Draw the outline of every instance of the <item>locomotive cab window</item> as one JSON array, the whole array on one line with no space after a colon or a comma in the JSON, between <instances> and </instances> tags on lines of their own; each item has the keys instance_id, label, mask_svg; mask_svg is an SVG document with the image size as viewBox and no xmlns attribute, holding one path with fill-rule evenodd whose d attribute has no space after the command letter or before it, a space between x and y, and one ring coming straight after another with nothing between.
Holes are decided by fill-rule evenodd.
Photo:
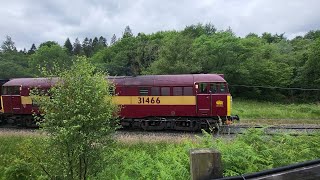
<instances>
[{"instance_id":1,"label":"locomotive cab window","mask_svg":"<svg viewBox=\"0 0 320 180\"><path fill-rule=\"evenodd\" d=\"M12 95L20 95L20 87L18 86L14 86L12 91Z\"/></svg>"},{"instance_id":2,"label":"locomotive cab window","mask_svg":"<svg viewBox=\"0 0 320 180\"><path fill-rule=\"evenodd\" d=\"M142 96L148 96L149 94L149 88L145 87L140 87L139 90L139 95Z\"/></svg>"},{"instance_id":3,"label":"locomotive cab window","mask_svg":"<svg viewBox=\"0 0 320 180\"><path fill-rule=\"evenodd\" d=\"M228 92L228 90L225 83L220 83L220 93L224 93Z\"/></svg>"},{"instance_id":4,"label":"locomotive cab window","mask_svg":"<svg viewBox=\"0 0 320 180\"><path fill-rule=\"evenodd\" d=\"M199 89L198 93L201 94L208 94L207 84L208 85L207 83L199 83Z\"/></svg>"},{"instance_id":5,"label":"locomotive cab window","mask_svg":"<svg viewBox=\"0 0 320 180\"><path fill-rule=\"evenodd\" d=\"M5 86L7 87L3 87L2 90L2 95L20 95L20 87L18 86Z\"/></svg>"},{"instance_id":6,"label":"locomotive cab window","mask_svg":"<svg viewBox=\"0 0 320 180\"><path fill-rule=\"evenodd\" d=\"M1 95L8 95L8 89L6 88L9 88L5 86L1 88L3 89L2 90Z\"/></svg>"},{"instance_id":7,"label":"locomotive cab window","mask_svg":"<svg viewBox=\"0 0 320 180\"><path fill-rule=\"evenodd\" d=\"M217 87L217 83L211 83L210 85L210 89L211 93L217 93L217 89L218 91Z\"/></svg>"}]
</instances>

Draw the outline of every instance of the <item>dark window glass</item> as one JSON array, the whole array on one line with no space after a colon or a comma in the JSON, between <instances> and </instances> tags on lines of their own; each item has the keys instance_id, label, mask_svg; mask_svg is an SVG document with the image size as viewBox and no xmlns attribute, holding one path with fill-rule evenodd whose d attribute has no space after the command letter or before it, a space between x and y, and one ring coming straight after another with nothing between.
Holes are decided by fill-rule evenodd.
<instances>
[{"instance_id":1,"label":"dark window glass","mask_svg":"<svg viewBox=\"0 0 320 180\"><path fill-rule=\"evenodd\" d=\"M19 86L16 86L12 87L12 95L20 95L20 87Z\"/></svg>"},{"instance_id":2,"label":"dark window glass","mask_svg":"<svg viewBox=\"0 0 320 180\"><path fill-rule=\"evenodd\" d=\"M164 96L170 96L170 88L168 87L162 87L161 90L161 95Z\"/></svg>"},{"instance_id":3,"label":"dark window glass","mask_svg":"<svg viewBox=\"0 0 320 180\"><path fill-rule=\"evenodd\" d=\"M227 92L226 85L224 83L220 83L220 92L223 93Z\"/></svg>"},{"instance_id":4,"label":"dark window glass","mask_svg":"<svg viewBox=\"0 0 320 180\"><path fill-rule=\"evenodd\" d=\"M8 95L8 92L7 87L3 86L5 87L2 87L2 95Z\"/></svg>"},{"instance_id":5,"label":"dark window glass","mask_svg":"<svg viewBox=\"0 0 320 180\"><path fill-rule=\"evenodd\" d=\"M154 96L159 96L160 94L160 88L158 87L152 87L151 90L151 95Z\"/></svg>"},{"instance_id":6,"label":"dark window glass","mask_svg":"<svg viewBox=\"0 0 320 180\"><path fill-rule=\"evenodd\" d=\"M139 90L139 95L142 96L148 96L149 94L149 89L145 87L140 87Z\"/></svg>"},{"instance_id":7,"label":"dark window glass","mask_svg":"<svg viewBox=\"0 0 320 180\"><path fill-rule=\"evenodd\" d=\"M13 93L13 87L7 87L7 95L12 95Z\"/></svg>"},{"instance_id":8,"label":"dark window glass","mask_svg":"<svg viewBox=\"0 0 320 180\"><path fill-rule=\"evenodd\" d=\"M207 87L207 83L199 83L199 93L202 94L208 94Z\"/></svg>"},{"instance_id":9,"label":"dark window glass","mask_svg":"<svg viewBox=\"0 0 320 180\"><path fill-rule=\"evenodd\" d=\"M182 96L183 94L183 92L182 89L183 91L182 87L173 87L173 96Z\"/></svg>"},{"instance_id":10,"label":"dark window glass","mask_svg":"<svg viewBox=\"0 0 320 180\"><path fill-rule=\"evenodd\" d=\"M12 87L7 87L7 95L11 95L12 93Z\"/></svg>"},{"instance_id":11,"label":"dark window glass","mask_svg":"<svg viewBox=\"0 0 320 180\"><path fill-rule=\"evenodd\" d=\"M193 95L193 88L191 87L185 87L183 88L184 90L183 89L184 93L182 93L186 96L190 96Z\"/></svg>"},{"instance_id":12,"label":"dark window glass","mask_svg":"<svg viewBox=\"0 0 320 180\"><path fill-rule=\"evenodd\" d=\"M217 84L215 83L211 83L210 85L210 89L211 93L217 93Z\"/></svg>"}]
</instances>

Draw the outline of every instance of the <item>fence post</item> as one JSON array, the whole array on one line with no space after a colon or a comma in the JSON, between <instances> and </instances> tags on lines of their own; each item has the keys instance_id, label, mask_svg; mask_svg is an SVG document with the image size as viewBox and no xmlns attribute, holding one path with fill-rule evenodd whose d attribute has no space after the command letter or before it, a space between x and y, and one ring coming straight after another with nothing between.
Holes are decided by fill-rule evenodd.
<instances>
[{"instance_id":1,"label":"fence post","mask_svg":"<svg viewBox=\"0 0 320 180\"><path fill-rule=\"evenodd\" d=\"M217 151L213 149L191 149L190 152L190 168L191 176L192 180L204 180L217 178L221 178L223 177L222 170L221 156L220 152Z\"/></svg>"}]
</instances>

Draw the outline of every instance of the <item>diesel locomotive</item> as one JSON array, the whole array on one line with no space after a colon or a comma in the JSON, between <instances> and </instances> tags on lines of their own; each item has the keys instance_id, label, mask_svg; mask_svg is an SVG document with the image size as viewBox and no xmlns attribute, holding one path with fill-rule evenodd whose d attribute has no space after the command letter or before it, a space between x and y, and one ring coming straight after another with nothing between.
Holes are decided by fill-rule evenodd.
<instances>
[{"instance_id":1,"label":"diesel locomotive","mask_svg":"<svg viewBox=\"0 0 320 180\"><path fill-rule=\"evenodd\" d=\"M114 102L121 106L119 113L120 121L123 128L140 128L146 130L162 130L167 129L189 131L197 131L201 129L216 128L222 124L227 124L234 120L239 120L239 116L231 116L232 97L229 92L228 85L222 74L186 74L184 75L156 75L134 76L109 76L105 79L114 84L115 88L112 91ZM29 95L31 89L37 87L37 88L48 89L56 83L57 79L37 78L17 78L10 80L2 85L1 100L1 113L3 117L2 123L6 123L27 126L34 126L34 121L32 117L33 112L38 112L38 107L32 100Z\"/></svg>"}]
</instances>

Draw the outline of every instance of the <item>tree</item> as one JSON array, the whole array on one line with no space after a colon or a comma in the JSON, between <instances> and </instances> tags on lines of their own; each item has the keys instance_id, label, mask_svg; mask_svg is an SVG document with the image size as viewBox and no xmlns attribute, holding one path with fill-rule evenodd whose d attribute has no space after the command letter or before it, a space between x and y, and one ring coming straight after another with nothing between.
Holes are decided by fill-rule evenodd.
<instances>
[{"instance_id":1,"label":"tree","mask_svg":"<svg viewBox=\"0 0 320 180\"><path fill-rule=\"evenodd\" d=\"M99 41L97 37L94 37L93 41L92 42L92 47L95 53L96 51L97 53L97 49L99 45Z\"/></svg>"},{"instance_id":2,"label":"tree","mask_svg":"<svg viewBox=\"0 0 320 180\"><path fill-rule=\"evenodd\" d=\"M267 42L268 43L277 43L283 40L286 40L285 36L284 38L284 33L278 35L278 34L273 35L270 33L264 32L266 33L263 33L261 38L265 39Z\"/></svg>"},{"instance_id":3,"label":"tree","mask_svg":"<svg viewBox=\"0 0 320 180\"><path fill-rule=\"evenodd\" d=\"M36 44L32 44L31 48L30 49L27 54L30 55L34 54L35 53L37 49L35 45Z\"/></svg>"},{"instance_id":4,"label":"tree","mask_svg":"<svg viewBox=\"0 0 320 180\"><path fill-rule=\"evenodd\" d=\"M27 77L31 77L33 76L32 71L30 71L28 62L29 58L26 54L15 51L11 51L13 52L1 53L0 54L0 79L3 78L10 78Z\"/></svg>"},{"instance_id":5,"label":"tree","mask_svg":"<svg viewBox=\"0 0 320 180\"><path fill-rule=\"evenodd\" d=\"M203 73L223 73L225 68L229 65L237 65L241 59L243 52L243 48L240 43L240 39L236 37L233 33L229 31L219 32L209 36L204 35L194 40L193 45L192 43L193 49L192 53L193 55L193 60L201 64Z\"/></svg>"},{"instance_id":6,"label":"tree","mask_svg":"<svg viewBox=\"0 0 320 180\"><path fill-rule=\"evenodd\" d=\"M6 36L6 39L1 46L1 51L4 52L10 52L17 51L15 45L15 44L12 40L10 36Z\"/></svg>"},{"instance_id":7,"label":"tree","mask_svg":"<svg viewBox=\"0 0 320 180\"><path fill-rule=\"evenodd\" d=\"M106 47L107 47L107 40L102 36L100 36L99 39L96 37L92 40L92 48L93 54L94 54L100 50Z\"/></svg>"},{"instance_id":8,"label":"tree","mask_svg":"<svg viewBox=\"0 0 320 180\"><path fill-rule=\"evenodd\" d=\"M298 79L300 85L306 88L320 88L320 39L318 39L314 42L313 42L309 49L308 56L307 55L308 58L304 65L299 69L298 75L297 79Z\"/></svg>"},{"instance_id":9,"label":"tree","mask_svg":"<svg viewBox=\"0 0 320 180\"><path fill-rule=\"evenodd\" d=\"M92 39L90 44L90 40L86 37L83 42L82 44L82 48L86 57L91 57L92 53Z\"/></svg>"},{"instance_id":10,"label":"tree","mask_svg":"<svg viewBox=\"0 0 320 180\"><path fill-rule=\"evenodd\" d=\"M111 45L112 45L116 43L117 39L116 35L114 33L111 39L110 44Z\"/></svg>"},{"instance_id":11,"label":"tree","mask_svg":"<svg viewBox=\"0 0 320 180\"><path fill-rule=\"evenodd\" d=\"M55 74L56 72L62 70L59 68L66 69L71 65L71 59L70 57L63 48L58 45L53 45L49 46L43 45L31 56L30 61L30 67L32 67L34 71L35 72L40 75L41 69L45 68L46 70L52 72L50 73Z\"/></svg>"},{"instance_id":12,"label":"tree","mask_svg":"<svg viewBox=\"0 0 320 180\"><path fill-rule=\"evenodd\" d=\"M30 77L32 76L28 68L24 67L17 63L10 61L1 61L0 65L0 69L3 69L3 71L0 71L0 79L2 78L6 79L13 78L26 77Z\"/></svg>"},{"instance_id":13,"label":"tree","mask_svg":"<svg viewBox=\"0 0 320 180\"><path fill-rule=\"evenodd\" d=\"M317 40L315 39L320 38L320 30L315 30L317 31L310 31L303 37L306 39Z\"/></svg>"},{"instance_id":14,"label":"tree","mask_svg":"<svg viewBox=\"0 0 320 180\"><path fill-rule=\"evenodd\" d=\"M47 133L49 145L47 151L51 152L47 161L52 162L43 168L46 172L50 179L75 179L86 180L88 176L93 175L99 171L98 167L101 162L102 156L102 150L109 147L113 140L111 135L115 132L117 122L115 115L117 111L117 107L113 102L109 90L112 86L105 78L105 74L101 73L97 73L93 65L89 63L85 57L79 57L74 63L70 70L59 73L59 78L53 87L48 92L51 98L46 98L45 94L35 91L32 93L32 97L39 106L41 111L45 113L41 122L40 120L40 127ZM48 79L49 82L55 79ZM49 168L53 166L56 168Z\"/></svg>"},{"instance_id":15,"label":"tree","mask_svg":"<svg viewBox=\"0 0 320 180\"><path fill-rule=\"evenodd\" d=\"M73 47L71 43L69 38L67 38L64 44L64 47L69 55L72 55L73 51Z\"/></svg>"},{"instance_id":16,"label":"tree","mask_svg":"<svg viewBox=\"0 0 320 180\"><path fill-rule=\"evenodd\" d=\"M250 33L248 34L247 34L245 38L258 38L260 37L256 34L254 33Z\"/></svg>"},{"instance_id":17,"label":"tree","mask_svg":"<svg viewBox=\"0 0 320 180\"><path fill-rule=\"evenodd\" d=\"M105 38L102 36L100 36L98 42L98 43L104 47L107 47L107 42L106 38Z\"/></svg>"},{"instance_id":18,"label":"tree","mask_svg":"<svg viewBox=\"0 0 320 180\"><path fill-rule=\"evenodd\" d=\"M40 44L39 47L40 48L45 46L49 47L58 45L59 47L59 44L57 42L53 41L47 41L45 42Z\"/></svg>"},{"instance_id":19,"label":"tree","mask_svg":"<svg viewBox=\"0 0 320 180\"><path fill-rule=\"evenodd\" d=\"M128 26L126 26L126 27L123 34L123 38L126 38L134 36L133 35L131 28Z\"/></svg>"},{"instance_id":20,"label":"tree","mask_svg":"<svg viewBox=\"0 0 320 180\"><path fill-rule=\"evenodd\" d=\"M163 45L160 50L158 59L151 63L150 67L143 73L147 74L175 74L194 73L198 73L201 69L200 62L192 60L192 39L188 36L184 36L179 33L173 32L169 34L164 38Z\"/></svg>"},{"instance_id":21,"label":"tree","mask_svg":"<svg viewBox=\"0 0 320 180\"><path fill-rule=\"evenodd\" d=\"M202 35L211 35L215 33L216 31L216 27L215 29L214 25L210 24L211 23L204 25L203 25L200 23L196 25L186 26L186 27L182 32L182 34L187 35L188 35L194 38L198 37Z\"/></svg>"},{"instance_id":22,"label":"tree","mask_svg":"<svg viewBox=\"0 0 320 180\"><path fill-rule=\"evenodd\" d=\"M73 46L73 54L76 55L80 55L82 50L82 48L80 42L78 38L76 38L74 43Z\"/></svg>"}]
</instances>

